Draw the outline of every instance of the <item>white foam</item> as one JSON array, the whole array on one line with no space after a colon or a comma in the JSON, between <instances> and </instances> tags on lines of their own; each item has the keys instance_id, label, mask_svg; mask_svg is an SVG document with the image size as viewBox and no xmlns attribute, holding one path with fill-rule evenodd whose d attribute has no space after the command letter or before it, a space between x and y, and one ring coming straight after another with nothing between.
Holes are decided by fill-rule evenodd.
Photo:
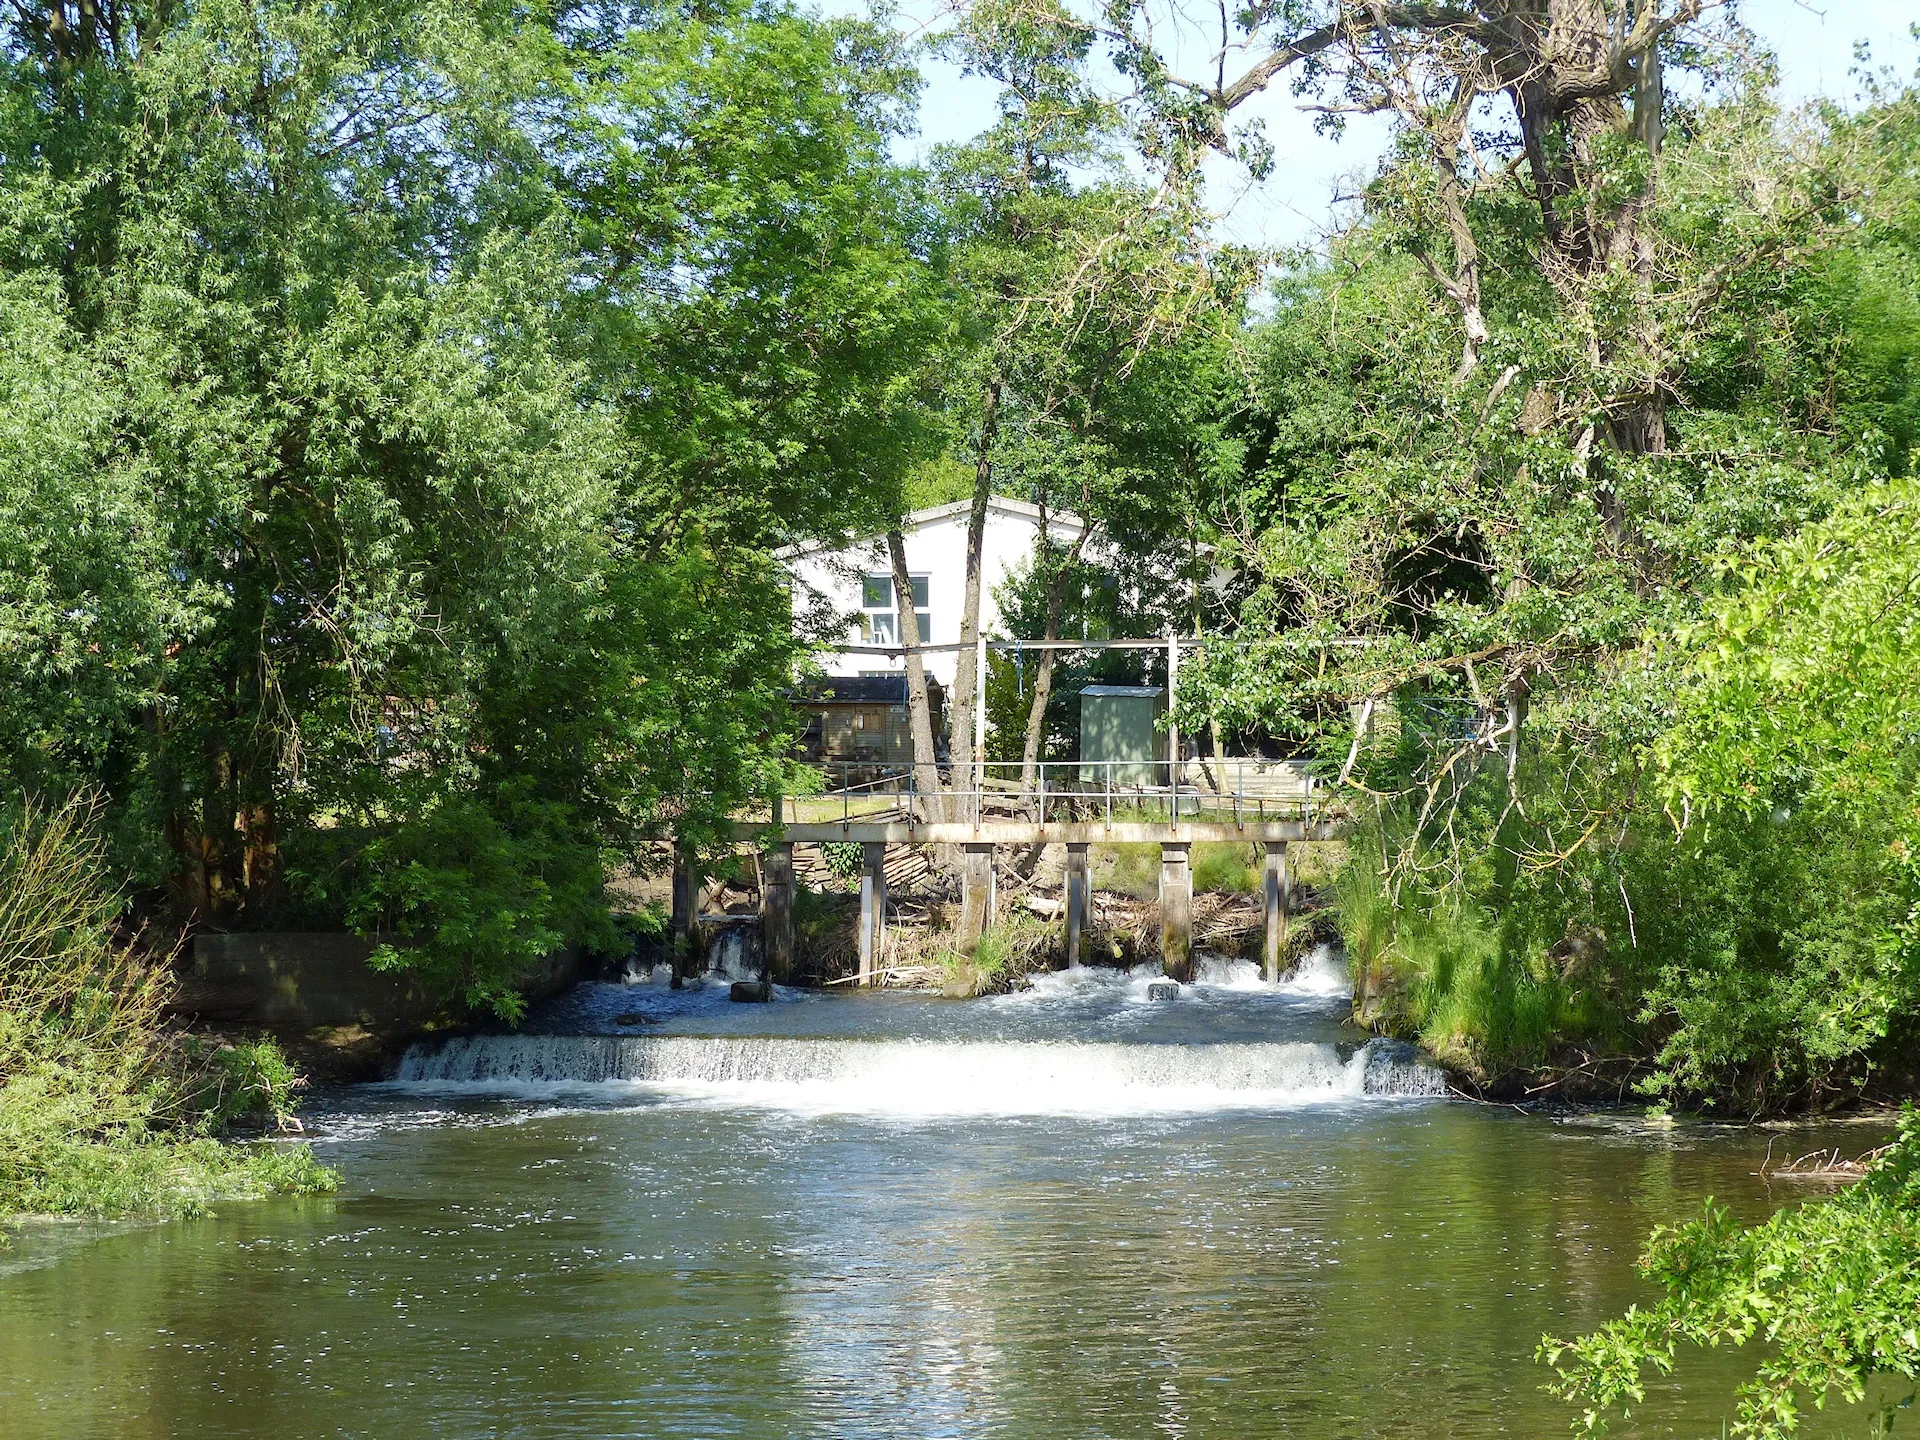
<instances>
[{"instance_id":1,"label":"white foam","mask_svg":"<svg viewBox=\"0 0 1920 1440\"><path fill-rule=\"evenodd\" d=\"M1343 997L1352 995L1353 983L1350 968L1345 956L1327 945L1319 945L1301 959L1293 973L1279 984L1282 991L1305 997Z\"/></svg>"},{"instance_id":2,"label":"white foam","mask_svg":"<svg viewBox=\"0 0 1920 1440\"><path fill-rule=\"evenodd\" d=\"M1280 1110L1366 1098L1444 1094L1444 1079L1403 1048L1370 1041L1347 1059L1331 1044L1300 1042L1187 1045L1048 1042L864 1040L767 1037L468 1036L410 1050L401 1064L399 1086L525 1095L586 1085L626 1087L690 1101L804 1113L908 1116L1156 1115L1254 1109Z\"/></svg>"}]
</instances>

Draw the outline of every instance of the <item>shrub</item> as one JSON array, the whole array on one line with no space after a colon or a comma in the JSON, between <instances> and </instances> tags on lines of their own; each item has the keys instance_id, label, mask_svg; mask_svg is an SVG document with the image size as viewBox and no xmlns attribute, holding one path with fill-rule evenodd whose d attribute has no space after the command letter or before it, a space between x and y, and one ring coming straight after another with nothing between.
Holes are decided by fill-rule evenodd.
<instances>
[{"instance_id":1,"label":"shrub","mask_svg":"<svg viewBox=\"0 0 1920 1440\"><path fill-rule=\"evenodd\" d=\"M19 810L0 838L0 1214L33 1212L101 1214L192 1211L219 1195L326 1189L335 1182L304 1147L220 1145L210 1137L237 1115L258 1110L285 1117L297 1077L267 1041L212 1051L166 1029L162 1013L173 984L167 957L147 955L113 936L118 899L100 880L102 854L89 805L72 802L52 812Z\"/></svg>"}]
</instances>

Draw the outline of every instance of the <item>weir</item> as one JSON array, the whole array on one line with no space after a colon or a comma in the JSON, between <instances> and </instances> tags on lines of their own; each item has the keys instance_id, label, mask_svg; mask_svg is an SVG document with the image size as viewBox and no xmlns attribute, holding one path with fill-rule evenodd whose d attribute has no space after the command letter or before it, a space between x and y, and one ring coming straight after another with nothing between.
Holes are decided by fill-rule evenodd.
<instances>
[{"instance_id":1,"label":"weir","mask_svg":"<svg viewBox=\"0 0 1920 1440\"><path fill-rule=\"evenodd\" d=\"M1192 885L1191 840L1162 840L1159 891L1161 949L1165 976L1185 984L1191 977L1192 929ZM762 865L761 912L771 982L784 984L791 971L795 941L793 916L794 838L766 841ZM885 934L886 843L864 840L860 877L859 984L874 984ZM997 917L995 843L969 842L962 847L962 890L957 937L960 947L970 947ZM1286 856L1288 841L1267 841L1263 901L1264 977L1277 982L1284 964L1292 903ZM1091 907L1089 841L1067 841L1062 898L1063 949L1068 967L1079 965ZM677 878L673 889L677 898L683 888Z\"/></svg>"},{"instance_id":2,"label":"weir","mask_svg":"<svg viewBox=\"0 0 1920 1440\"><path fill-rule=\"evenodd\" d=\"M770 1006L730 1007L722 984L675 991L660 983L587 986L548 1020L559 1033L463 1036L414 1046L401 1061L397 1083L513 1093L571 1086L623 1087L667 1101L822 1113L927 1116L1190 1114L1239 1109L1286 1110L1306 1106L1443 1095L1445 1080L1407 1045L1374 1038L1359 1044L1340 1038L1346 988L1344 964L1323 950L1285 985L1267 985L1251 963L1197 958L1193 984L1172 1005L1147 1000L1155 968L1086 970L1043 975L1030 991L957 1005L930 997L852 997L786 990Z\"/></svg>"},{"instance_id":3,"label":"weir","mask_svg":"<svg viewBox=\"0 0 1920 1440\"><path fill-rule=\"evenodd\" d=\"M1004 1115L1094 1113L1150 1113L1244 1107L1286 1108L1319 1102L1445 1094L1439 1076L1413 1058L1410 1048L1378 1039L1346 1053L1330 1043L1243 1043L1190 1047L1166 1044L879 1041L823 1038L547 1036L467 1036L408 1052L396 1077L400 1082L487 1086L631 1083L677 1092L684 1098L847 1113Z\"/></svg>"}]
</instances>

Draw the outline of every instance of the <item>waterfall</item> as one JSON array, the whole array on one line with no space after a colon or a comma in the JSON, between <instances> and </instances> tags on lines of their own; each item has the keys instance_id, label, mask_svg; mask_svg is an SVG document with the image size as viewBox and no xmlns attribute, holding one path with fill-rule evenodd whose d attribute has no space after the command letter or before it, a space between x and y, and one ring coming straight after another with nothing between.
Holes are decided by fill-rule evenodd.
<instances>
[{"instance_id":1,"label":"waterfall","mask_svg":"<svg viewBox=\"0 0 1920 1440\"><path fill-rule=\"evenodd\" d=\"M917 1116L1109 1115L1195 1113L1229 1109L1281 1110L1332 1102L1445 1094L1444 1078L1404 1045L1375 1039L1348 1054L1328 1043L1273 1042L1184 1045L1116 1043L827 1039L790 1037L525 1035L456 1037L436 1045L415 1045L404 1056L396 1083L521 1092L530 1087L622 1085L687 1100L806 1112Z\"/></svg>"},{"instance_id":2,"label":"waterfall","mask_svg":"<svg viewBox=\"0 0 1920 1440\"><path fill-rule=\"evenodd\" d=\"M752 917L744 919L728 917L703 917L703 924L711 928L705 944L705 967L709 973L718 973L729 981L760 979L759 921Z\"/></svg>"}]
</instances>

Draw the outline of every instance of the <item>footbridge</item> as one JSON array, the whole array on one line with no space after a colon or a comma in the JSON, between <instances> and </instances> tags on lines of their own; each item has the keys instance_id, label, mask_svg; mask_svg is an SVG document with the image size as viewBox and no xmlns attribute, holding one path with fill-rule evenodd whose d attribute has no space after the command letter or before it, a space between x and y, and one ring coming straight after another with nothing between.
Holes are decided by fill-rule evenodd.
<instances>
[{"instance_id":1,"label":"footbridge","mask_svg":"<svg viewBox=\"0 0 1920 1440\"><path fill-rule=\"evenodd\" d=\"M967 947L994 921L998 908L995 851L1002 847L1032 850L1057 843L1065 848L1063 923L1067 963L1078 964L1090 914L1090 849L1097 844L1151 844L1160 847L1159 901L1161 953L1168 978L1185 982L1192 972L1192 846L1209 842L1251 843L1263 847L1264 971L1278 979L1292 910L1289 846L1335 840L1346 828L1345 808L1325 803L1310 776L1290 763L1250 759L1166 761L1088 761L976 765L959 785L937 783L930 767L887 769L868 762L821 765L821 792L776 798L761 816L737 819L734 836L762 852L761 903L769 978L784 979L793 962L794 845L799 843L860 845L859 983L873 984L885 930L887 849L897 845L957 848L962 890L957 941ZM673 906L676 942L688 933L695 887L685 861L676 865Z\"/></svg>"}]
</instances>

